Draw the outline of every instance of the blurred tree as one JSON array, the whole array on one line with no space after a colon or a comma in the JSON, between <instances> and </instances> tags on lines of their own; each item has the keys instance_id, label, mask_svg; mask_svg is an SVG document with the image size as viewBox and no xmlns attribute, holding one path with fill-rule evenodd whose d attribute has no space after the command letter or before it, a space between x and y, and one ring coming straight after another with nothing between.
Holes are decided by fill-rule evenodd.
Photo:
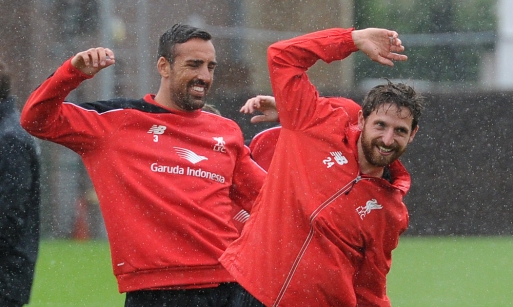
<instances>
[{"instance_id":1,"label":"blurred tree","mask_svg":"<svg viewBox=\"0 0 513 307\"><path fill-rule=\"evenodd\" d=\"M392 69L381 67L373 63L365 57L358 54L355 63L355 78L357 83L367 78L380 78L384 77L393 78L427 80L437 82L461 82L470 83L477 82L479 77L479 67L482 55L486 52L491 51L494 46L488 42L480 43L472 43L457 39L458 34L473 32L496 32L497 17L495 11L496 0L469 0L465 1L451 0L407 0L393 1L361 0L355 2L355 28L380 27L397 30L401 35L410 34L434 34L453 35L448 39L444 39L444 43L436 36L425 36L424 40L409 46L407 40L403 39L409 58L407 62L398 64Z\"/></svg>"},{"instance_id":2,"label":"blurred tree","mask_svg":"<svg viewBox=\"0 0 513 307\"><path fill-rule=\"evenodd\" d=\"M97 1L91 0L87 1L75 0L53 0L54 11L61 12L58 16L58 22L61 26L60 28L64 37L68 38L72 38L78 35L89 34L97 30L98 18L98 5Z\"/></svg>"}]
</instances>

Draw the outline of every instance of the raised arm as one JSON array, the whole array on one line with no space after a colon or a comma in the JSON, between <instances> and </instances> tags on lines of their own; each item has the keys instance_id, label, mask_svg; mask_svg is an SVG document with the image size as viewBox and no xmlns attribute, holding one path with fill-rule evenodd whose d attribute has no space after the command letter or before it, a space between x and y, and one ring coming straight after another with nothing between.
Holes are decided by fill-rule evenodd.
<instances>
[{"instance_id":1,"label":"raised arm","mask_svg":"<svg viewBox=\"0 0 513 307\"><path fill-rule=\"evenodd\" d=\"M70 92L79 86L81 82L92 77L101 70L115 63L114 54L110 49L99 47L77 53L74 57L68 60L61 66L46 80L37 88L32 92L23 108L21 116L21 123L22 127L35 136L45 138L47 137L45 130L52 125L63 120L60 113L62 104Z\"/></svg>"},{"instance_id":2,"label":"raised arm","mask_svg":"<svg viewBox=\"0 0 513 307\"><path fill-rule=\"evenodd\" d=\"M294 130L301 130L310 126L310 121L316 118L316 110L320 95L308 77L307 70L319 60L329 63L338 60L342 60L359 49L354 45L351 33L353 29L344 29L334 28L307 34L272 44L268 49L268 65L273 93L275 97L281 123L284 128Z\"/></svg>"},{"instance_id":3,"label":"raised arm","mask_svg":"<svg viewBox=\"0 0 513 307\"><path fill-rule=\"evenodd\" d=\"M315 118L316 107L320 100L318 91L310 81L306 72L312 66L319 60L329 63L335 61L342 60L354 52L361 50L373 60L384 65L393 65L393 61L403 61L408 58L399 53L405 51L397 32L384 29L371 28L362 30L334 28L311 33L272 44L268 49L268 63L272 88L275 96L281 124L286 128L298 130L308 127L311 120Z\"/></svg>"}]
</instances>

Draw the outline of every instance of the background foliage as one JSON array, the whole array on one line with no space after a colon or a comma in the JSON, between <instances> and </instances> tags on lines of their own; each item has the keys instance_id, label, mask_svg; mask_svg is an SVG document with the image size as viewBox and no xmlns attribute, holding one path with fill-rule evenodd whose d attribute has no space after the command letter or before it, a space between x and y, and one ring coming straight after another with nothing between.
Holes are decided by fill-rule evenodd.
<instances>
[{"instance_id":1,"label":"background foliage","mask_svg":"<svg viewBox=\"0 0 513 307\"><path fill-rule=\"evenodd\" d=\"M355 28L378 27L393 29L402 34L421 34L485 32L495 33L497 25L496 8L496 0L448 0L444 1L434 0L406 0L395 1L361 0L355 2ZM488 43L478 44L461 42L457 44L437 45L436 39L423 41L424 46L417 46L409 47L408 41L402 40L407 49L408 61L397 65L392 69L375 65L362 54L356 54L355 69L357 83L366 78L380 78L385 77L392 78L425 80L437 82L474 82L478 81L481 59L484 54L493 50L494 46Z\"/></svg>"}]
</instances>

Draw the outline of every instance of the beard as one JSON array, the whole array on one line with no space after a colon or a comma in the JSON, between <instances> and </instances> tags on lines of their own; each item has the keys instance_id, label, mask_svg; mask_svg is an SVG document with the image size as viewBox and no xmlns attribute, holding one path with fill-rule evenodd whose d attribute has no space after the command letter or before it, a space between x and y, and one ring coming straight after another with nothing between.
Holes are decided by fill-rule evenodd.
<instances>
[{"instance_id":1,"label":"beard","mask_svg":"<svg viewBox=\"0 0 513 307\"><path fill-rule=\"evenodd\" d=\"M195 96L190 94L189 89L198 84L203 83L196 81L191 81L185 88L185 90L175 94L174 100L178 106L182 109L186 111L192 111L200 109L205 105L205 98L208 91L208 86L205 87L205 95L201 96Z\"/></svg>"},{"instance_id":2,"label":"beard","mask_svg":"<svg viewBox=\"0 0 513 307\"><path fill-rule=\"evenodd\" d=\"M361 141L362 151L364 155L366 160L372 165L378 167L384 167L389 165L400 157L406 150L407 146L401 147L396 144L387 147L380 142L375 139L370 139L366 136L365 131L362 131L361 137ZM391 150L391 154L386 156L381 154L379 150L380 146Z\"/></svg>"},{"instance_id":3,"label":"beard","mask_svg":"<svg viewBox=\"0 0 513 307\"><path fill-rule=\"evenodd\" d=\"M176 100L177 101L177 105L181 108L186 111L192 111L197 110L202 108L205 104L204 98L196 98L190 95L191 94L185 94L187 95L183 96Z\"/></svg>"}]
</instances>

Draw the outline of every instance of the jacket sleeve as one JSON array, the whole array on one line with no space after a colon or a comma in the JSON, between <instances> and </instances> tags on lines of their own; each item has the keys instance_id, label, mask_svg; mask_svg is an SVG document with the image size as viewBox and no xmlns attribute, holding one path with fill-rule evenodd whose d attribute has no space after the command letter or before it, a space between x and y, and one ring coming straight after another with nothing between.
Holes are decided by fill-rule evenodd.
<instances>
[{"instance_id":1,"label":"jacket sleeve","mask_svg":"<svg viewBox=\"0 0 513 307\"><path fill-rule=\"evenodd\" d=\"M57 121L62 121L61 114L61 107L63 102L70 92L79 86L82 81L91 77L84 74L79 71L71 65L71 59L69 59L60 67L36 89L30 95L22 111L20 120L22 127L30 133L38 137L45 138L50 127L54 125Z\"/></svg>"},{"instance_id":2,"label":"jacket sleeve","mask_svg":"<svg viewBox=\"0 0 513 307\"><path fill-rule=\"evenodd\" d=\"M341 107L345 109L348 115L349 123L351 125L357 125L358 123L358 115L360 110L361 112L361 106L351 99L342 97L338 97L335 99L329 99L330 103L334 108Z\"/></svg>"},{"instance_id":3,"label":"jacket sleeve","mask_svg":"<svg viewBox=\"0 0 513 307\"><path fill-rule=\"evenodd\" d=\"M71 59L69 59L60 67L36 89L30 95L21 113L20 123L25 130L34 136L60 144L69 148L80 154L99 146L99 137L104 136L115 128L116 124L102 119L99 113L91 110L86 110L78 105L65 101L66 97L84 81L92 77L81 72L71 64ZM108 138L102 138L105 142Z\"/></svg>"},{"instance_id":4,"label":"jacket sleeve","mask_svg":"<svg viewBox=\"0 0 513 307\"><path fill-rule=\"evenodd\" d=\"M358 50L354 44L351 33L353 29L327 29L272 44L268 49L268 64L273 92L275 96L281 124L284 128L298 130L305 129L314 117L316 105L319 100L319 94L305 72L319 60L330 63L336 60L341 60Z\"/></svg>"},{"instance_id":5,"label":"jacket sleeve","mask_svg":"<svg viewBox=\"0 0 513 307\"><path fill-rule=\"evenodd\" d=\"M255 162L250 156L250 152L248 146L243 146L242 154L239 158L234 169L233 181L230 192L230 197L235 204L240 207L251 213L251 209L256 199L263 184L267 172Z\"/></svg>"},{"instance_id":6,"label":"jacket sleeve","mask_svg":"<svg viewBox=\"0 0 513 307\"><path fill-rule=\"evenodd\" d=\"M24 228L24 224L30 221L27 218L29 206L38 206L39 204L30 202L28 190L32 187L32 158L28 150L24 147L28 146L14 136L7 136L0 139L0 250L10 249L14 243L20 241L16 238L20 235L20 230Z\"/></svg>"}]
</instances>

